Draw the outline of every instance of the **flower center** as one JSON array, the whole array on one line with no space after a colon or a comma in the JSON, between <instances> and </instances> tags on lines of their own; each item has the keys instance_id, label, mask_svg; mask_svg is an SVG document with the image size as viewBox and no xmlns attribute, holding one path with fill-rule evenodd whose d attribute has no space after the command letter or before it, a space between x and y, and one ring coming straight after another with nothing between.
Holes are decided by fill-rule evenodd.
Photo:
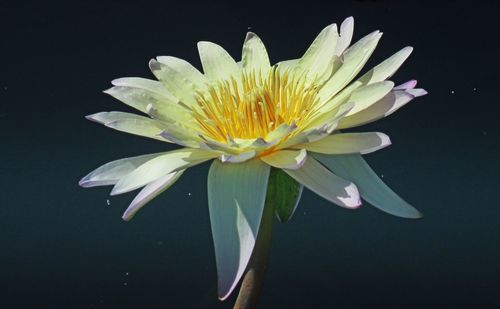
<instances>
[{"instance_id":1,"label":"flower center","mask_svg":"<svg viewBox=\"0 0 500 309\"><path fill-rule=\"evenodd\" d=\"M289 71L281 72L274 66L267 75L253 73L243 73L238 80L234 77L229 80L218 82L205 93L197 93L198 108L194 110L194 116L204 136L220 142L228 142L235 138L244 139L265 138L267 134L282 124L290 124L295 123L300 129L300 124L310 116L317 101L317 89L313 86L306 84L306 78L302 75L289 73Z\"/></svg>"}]
</instances>

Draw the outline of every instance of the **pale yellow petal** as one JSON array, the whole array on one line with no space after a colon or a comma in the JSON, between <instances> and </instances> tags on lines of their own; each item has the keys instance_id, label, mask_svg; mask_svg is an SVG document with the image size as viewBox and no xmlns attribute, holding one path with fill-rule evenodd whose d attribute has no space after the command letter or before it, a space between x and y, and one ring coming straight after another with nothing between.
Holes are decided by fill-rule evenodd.
<instances>
[{"instance_id":1,"label":"pale yellow petal","mask_svg":"<svg viewBox=\"0 0 500 309\"><path fill-rule=\"evenodd\" d=\"M338 154L347 154L356 153L365 154L373 152L388 146L391 144L389 137L383 133L377 132L369 132L367 133L345 133L333 134L325 137L320 140L315 142L297 145L297 148L303 148L313 152L335 155Z\"/></svg>"},{"instance_id":2,"label":"pale yellow petal","mask_svg":"<svg viewBox=\"0 0 500 309\"><path fill-rule=\"evenodd\" d=\"M186 106L193 106L197 105L196 96L196 92L203 90L191 81L186 78L185 74L176 70L168 65L166 65L154 59L149 62L149 66L154 75L158 78L171 93Z\"/></svg>"},{"instance_id":3,"label":"pale yellow petal","mask_svg":"<svg viewBox=\"0 0 500 309\"><path fill-rule=\"evenodd\" d=\"M204 73L210 80L214 81L225 80L235 77L239 76L241 69L227 51L220 46L214 43L205 41L200 41L202 42L198 42L198 49L204 72Z\"/></svg>"},{"instance_id":4,"label":"pale yellow petal","mask_svg":"<svg viewBox=\"0 0 500 309\"><path fill-rule=\"evenodd\" d=\"M353 34L354 28L354 21L353 17L347 17L342 23L340 29L340 34L335 50L335 55L340 56L341 56L343 52L347 49L351 42Z\"/></svg>"},{"instance_id":5,"label":"pale yellow petal","mask_svg":"<svg viewBox=\"0 0 500 309\"><path fill-rule=\"evenodd\" d=\"M168 66L182 75L186 79L195 85L197 89L201 90L205 90L209 82L207 78L197 69L188 62L182 59L170 56L158 56L157 61L164 64Z\"/></svg>"},{"instance_id":6,"label":"pale yellow petal","mask_svg":"<svg viewBox=\"0 0 500 309\"><path fill-rule=\"evenodd\" d=\"M327 79L331 73L333 66L333 58L338 37L337 26L336 24L332 24L323 29L313 42L299 61L298 65L306 72L309 79L314 80L321 80L326 77Z\"/></svg>"},{"instance_id":7,"label":"pale yellow petal","mask_svg":"<svg viewBox=\"0 0 500 309\"><path fill-rule=\"evenodd\" d=\"M268 155L261 157L260 159L271 166L278 168L287 169L297 169L301 167L304 163L307 156L307 152L304 148L300 150L284 150L276 151Z\"/></svg>"},{"instance_id":8,"label":"pale yellow petal","mask_svg":"<svg viewBox=\"0 0 500 309\"><path fill-rule=\"evenodd\" d=\"M253 72L258 75L266 76L266 75L270 69L270 61L265 47L263 43L259 37L255 34L251 32L248 32L243 46L242 55L242 65L246 72Z\"/></svg>"},{"instance_id":9,"label":"pale yellow petal","mask_svg":"<svg viewBox=\"0 0 500 309\"><path fill-rule=\"evenodd\" d=\"M325 84L321 89L318 96L323 100L327 100L336 94L346 86L350 82L351 82L364 66L376 47L382 35L379 31L376 31L366 36L356 43L343 53L343 62L341 66Z\"/></svg>"}]
</instances>

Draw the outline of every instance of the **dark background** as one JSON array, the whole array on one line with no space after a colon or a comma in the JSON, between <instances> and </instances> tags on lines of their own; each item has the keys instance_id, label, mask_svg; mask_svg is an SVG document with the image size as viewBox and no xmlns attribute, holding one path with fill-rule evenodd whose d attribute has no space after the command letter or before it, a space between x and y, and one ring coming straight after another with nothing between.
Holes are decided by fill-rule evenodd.
<instances>
[{"instance_id":1,"label":"dark background","mask_svg":"<svg viewBox=\"0 0 500 309\"><path fill-rule=\"evenodd\" d=\"M86 121L83 116L100 111L131 109L102 93L116 77L137 76L152 78L146 62L157 55L176 55L200 67L195 42L206 39L221 44L238 60L246 31L251 27L266 43L272 62L299 57L323 27L351 15L355 16L355 40L377 28L385 33L367 68L372 66L408 44L416 50L392 80L400 83L416 77L430 95L417 99L391 117L362 128L366 131L378 130L390 134L393 145L366 158L391 187L425 214L422 220L404 220L381 212L367 204L355 212L336 207L307 191L292 222L276 225L270 267L261 303L261 308L406 308L480 308L500 306L500 274L499 121L499 67L498 14L500 6L479 1L426 3L415 1L328 1L327 5L308 1L297 3L218 2L167 1L151 3L145 1L57 4L0 3L0 277L0 303L3 307L64 308L230 308L236 295L221 304L216 297L216 275L207 204L206 183L207 164L189 170L172 189L155 199L128 224L119 218L134 194L108 198L109 188L81 189L77 180L98 166L114 159L165 150L166 144L114 131Z\"/></svg>"}]
</instances>

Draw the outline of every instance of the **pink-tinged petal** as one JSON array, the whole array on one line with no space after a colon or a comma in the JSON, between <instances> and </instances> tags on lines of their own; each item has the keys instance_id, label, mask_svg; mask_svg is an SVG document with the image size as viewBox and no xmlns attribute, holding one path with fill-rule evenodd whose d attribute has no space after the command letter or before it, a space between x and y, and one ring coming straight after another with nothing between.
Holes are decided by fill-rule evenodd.
<instances>
[{"instance_id":1,"label":"pink-tinged petal","mask_svg":"<svg viewBox=\"0 0 500 309\"><path fill-rule=\"evenodd\" d=\"M418 218L423 217L421 213L402 199L383 182L359 154L338 155L311 154L330 170L344 178L354 182L358 187L362 198L379 209L390 214L406 218Z\"/></svg>"},{"instance_id":2,"label":"pink-tinged petal","mask_svg":"<svg viewBox=\"0 0 500 309\"><path fill-rule=\"evenodd\" d=\"M411 80L409 81L395 87L394 86L394 90L404 90L411 89L415 88L417 84L417 80Z\"/></svg>"},{"instance_id":3,"label":"pink-tinged petal","mask_svg":"<svg viewBox=\"0 0 500 309\"><path fill-rule=\"evenodd\" d=\"M410 89L406 90L406 92L414 96L414 97L418 97L423 96L428 94L429 93L425 90L420 88L416 89Z\"/></svg>"}]
</instances>

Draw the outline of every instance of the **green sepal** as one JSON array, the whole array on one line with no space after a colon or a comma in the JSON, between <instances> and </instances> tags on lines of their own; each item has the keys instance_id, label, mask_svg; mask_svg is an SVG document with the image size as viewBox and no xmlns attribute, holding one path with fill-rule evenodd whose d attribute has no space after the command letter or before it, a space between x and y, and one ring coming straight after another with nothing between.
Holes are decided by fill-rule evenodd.
<instances>
[{"instance_id":1,"label":"green sepal","mask_svg":"<svg viewBox=\"0 0 500 309\"><path fill-rule=\"evenodd\" d=\"M300 199L303 190L303 186L279 168L271 168L266 196L266 204L271 203L275 210L276 216L281 223L286 223L293 215Z\"/></svg>"}]
</instances>

